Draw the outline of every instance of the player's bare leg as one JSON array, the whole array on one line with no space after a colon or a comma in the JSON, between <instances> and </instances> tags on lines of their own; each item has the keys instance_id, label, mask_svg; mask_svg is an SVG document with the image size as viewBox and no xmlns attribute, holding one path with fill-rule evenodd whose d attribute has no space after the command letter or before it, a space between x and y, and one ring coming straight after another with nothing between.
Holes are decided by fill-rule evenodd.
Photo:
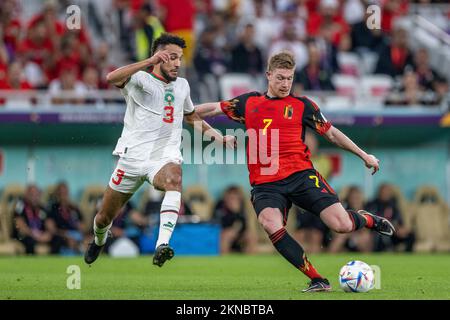
<instances>
[{"instance_id":1,"label":"player's bare leg","mask_svg":"<svg viewBox=\"0 0 450 320\"><path fill-rule=\"evenodd\" d=\"M152 263L161 267L166 261L171 259L174 255L173 249L169 246L169 242L177 222L179 210L181 205L182 175L181 165L174 163L168 163L162 167L153 180L153 184L155 188L166 192L161 206L159 235L156 245L156 249Z\"/></svg>"},{"instance_id":2,"label":"player's bare leg","mask_svg":"<svg viewBox=\"0 0 450 320\"><path fill-rule=\"evenodd\" d=\"M121 193L112 189L108 186L103 197L101 209L99 210L94 219L94 233L95 237L93 241L89 244L84 257L86 264L92 264L97 259L105 244L113 221L119 213L121 209L130 198L132 194Z\"/></svg>"},{"instance_id":3,"label":"player's bare leg","mask_svg":"<svg viewBox=\"0 0 450 320\"><path fill-rule=\"evenodd\" d=\"M365 227L384 235L392 236L395 231L395 229L391 223L386 219L370 213L364 210L360 210L357 212L350 210L345 210L341 203L336 203L326 208L320 213L320 217L327 226L334 231L340 233L348 233Z\"/></svg>"},{"instance_id":4,"label":"player's bare leg","mask_svg":"<svg viewBox=\"0 0 450 320\"><path fill-rule=\"evenodd\" d=\"M281 211L277 208L266 208L261 211L258 217L258 220L268 235L274 246L281 255L293 265L311 279L311 281L308 288L302 291L305 292L309 292L330 291L331 287L327 279L324 279L316 270L308 260L304 251L300 244L293 239L287 232L284 225Z\"/></svg>"}]
</instances>

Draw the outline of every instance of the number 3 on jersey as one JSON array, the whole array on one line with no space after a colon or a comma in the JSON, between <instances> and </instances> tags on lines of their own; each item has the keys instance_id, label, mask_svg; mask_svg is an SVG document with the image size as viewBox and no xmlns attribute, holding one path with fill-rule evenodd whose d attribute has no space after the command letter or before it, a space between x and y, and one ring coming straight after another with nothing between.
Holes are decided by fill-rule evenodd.
<instances>
[{"instance_id":1,"label":"number 3 on jersey","mask_svg":"<svg viewBox=\"0 0 450 320\"><path fill-rule=\"evenodd\" d=\"M174 110L173 106L165 106L164 109L164 116L163 121L167 123L173 123L174 119L173 114L174 114Z\"/></svg>"}]
</instances>

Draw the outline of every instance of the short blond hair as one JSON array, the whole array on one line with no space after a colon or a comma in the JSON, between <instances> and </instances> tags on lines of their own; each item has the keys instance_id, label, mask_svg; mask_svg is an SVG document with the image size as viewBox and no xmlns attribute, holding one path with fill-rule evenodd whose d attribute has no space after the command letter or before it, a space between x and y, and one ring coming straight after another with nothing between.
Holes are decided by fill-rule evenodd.
<instances>
[{"instance_id":1,"label":"short blond hair","mask_svg":"<svg viewBox=\"0 0 450 320\"><path fill-rule=\"evenodd\" d=\"M295 68L295 60L294 56L291 52L287 51L284 51L273 55L269 58L268 63L267 71L272 71L277 68L282 69L291 69Z\"/></svg>"}]
</instances>

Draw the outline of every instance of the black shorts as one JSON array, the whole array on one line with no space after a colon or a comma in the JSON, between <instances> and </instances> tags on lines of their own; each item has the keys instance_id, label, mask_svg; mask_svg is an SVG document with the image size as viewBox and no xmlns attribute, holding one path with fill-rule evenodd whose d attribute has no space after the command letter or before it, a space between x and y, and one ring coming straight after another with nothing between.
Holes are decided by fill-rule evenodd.
<instances>
[{"instance_id":1,"label":"black shorts","mask_svg":"<svg viewBox=\"0 0 450 320\"><path fill-rule=\"evenodd\" d=\"M251 194L251 199L257 215L264 209L268 207L278 208L283 215L284 224L286 224L288 212L293 204L320 217L320 212L326 208L334 204L340 202L334 190L328 184L322 176L314 168L302 171L296 172L286 178L272 182L254 185Z\"/></svg>"}]
</instances>

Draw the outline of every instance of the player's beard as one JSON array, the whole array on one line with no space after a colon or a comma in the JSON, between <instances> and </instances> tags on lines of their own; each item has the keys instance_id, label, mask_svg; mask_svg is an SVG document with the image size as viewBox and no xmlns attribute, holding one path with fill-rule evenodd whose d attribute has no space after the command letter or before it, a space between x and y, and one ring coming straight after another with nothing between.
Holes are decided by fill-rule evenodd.
<instances>
[{"instance_id":1,"label":"player's beard","mask_svg":"<svg viewBox=\"0 0 450 320\"><path fill-rule=\"evenodd\" d=\"M169 82L176 81L177 77L173 77L168 74L162 67L160 70L161 71L161 75Z\"/></svg>"}]
</instances>

